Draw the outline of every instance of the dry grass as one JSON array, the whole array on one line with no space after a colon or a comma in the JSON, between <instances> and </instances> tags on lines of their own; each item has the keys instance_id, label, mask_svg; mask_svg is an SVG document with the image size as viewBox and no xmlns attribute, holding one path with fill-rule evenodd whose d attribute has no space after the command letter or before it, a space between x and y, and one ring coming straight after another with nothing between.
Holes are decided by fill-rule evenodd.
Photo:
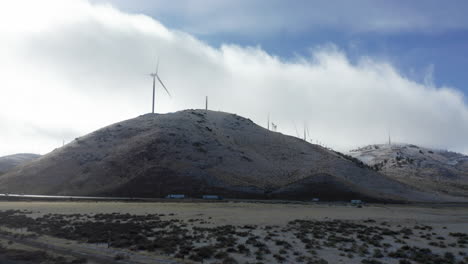
<instances>
[{"instance_id":1,"label":"dry grass","mask_svg":"<svg viewBox=\"0 0 468 264\"><path fill-rule=\"evenodd\" d=\"M147 254L162 255L194 262L213 263L335 263L339 262L376 264L381 263L467 263L466 249L468 241L468 228L466 224L468 212L466 207L441 207L437 208L410 206L366 206L359 208L340 205L268 204L252 203L66 203L2 202L0 206L0 226L12 229L24 229L41 237L45 235L88 244L104 244L114 248L129 250L133 254ZM8 210L14 208L27 211Z\"/></svg>"}]
</instances>

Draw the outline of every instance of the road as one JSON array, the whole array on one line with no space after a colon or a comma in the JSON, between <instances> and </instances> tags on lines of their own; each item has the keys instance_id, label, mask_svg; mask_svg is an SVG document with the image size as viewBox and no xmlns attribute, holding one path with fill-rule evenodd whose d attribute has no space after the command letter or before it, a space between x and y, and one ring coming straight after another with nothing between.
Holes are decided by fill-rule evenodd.
<instances>
[{"instance_id":1,"label":"road","mask_svg":"<svg viewBox=\"0 0 468 264\"><path fill-rule=\"evenodd\" d=\"M0 194L0 199L6 199L11 200L20 199L18 200L25 199L50 200L97 200L116 201L114 200L123 201L134 201L151 200L151 198L142 198L120 197L107 197L85 196L69 196L47 195L41 195L21 194Z\"/></svg>"}]
</instances>

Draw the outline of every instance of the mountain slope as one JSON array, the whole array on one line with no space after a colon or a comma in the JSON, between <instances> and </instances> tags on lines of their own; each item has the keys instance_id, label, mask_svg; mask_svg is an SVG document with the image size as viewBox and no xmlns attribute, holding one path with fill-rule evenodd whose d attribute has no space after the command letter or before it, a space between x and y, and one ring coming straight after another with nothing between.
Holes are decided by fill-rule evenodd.
<instances>
[{"instance_id":1,"label":"mountain slope","mask_svg":"<svg viewBox=\"0 0 468 264\"><path fill-rule=\"evenodd\" d=\"M411 185L423 190L439 192L454 195L468 197L468 156L453 152L430 149L408 144L393 144L391 145L383 144L381 145L372 145L350 151L349 154L354 157L375 168L386 175L401 182Z\"/></svg>"},{"instance_id":2,"label":"mountain slope","mask_svg":"<svg viewBox=\"0 0 468 264\"><path fill-rule=\"evenodd\" d=\"M451 197L441 196L420 192L372 170L360 167L341 155L296 138L269 131L240 116L221 112L198 110L188 110L167 114L149 114L108 126L78 139L44 156L38 160L20 167L0 177L0 192L17 192L37 194L135 196L144 197L162 197L171 193L181 193L193 196L198 196L209 193L223 195L227 197L257 198L306 199L314 197L330 200L366 199L383 201L396 200L425 201L436 200L451 201Z\"/></svg>"},{"instance_id":3,"label":"mountain slope","mask_svg":"<svg viewBox=\"0 0 468 264\"><path fill-rule=\"evenodd\" d=\"M18 153L20 154L16 154L0 157L0 175L21 164L31 161L40 157L40 155L27 153Z\"/></svg>"}]
</instances>

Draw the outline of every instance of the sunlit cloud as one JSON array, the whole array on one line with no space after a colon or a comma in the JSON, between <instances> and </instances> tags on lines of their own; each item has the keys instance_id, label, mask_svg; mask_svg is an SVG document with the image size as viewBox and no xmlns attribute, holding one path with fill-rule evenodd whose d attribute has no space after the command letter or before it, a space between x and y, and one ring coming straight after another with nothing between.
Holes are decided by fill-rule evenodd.
<instances>
[{"instance_id":1,"label":"sunlit cloud","mask_svg":"<svg viewBox=\"0 0 468 264\"><path fill-rule=\"evenodd\" d=\"M67 141L109 124L150 112L152 79L147 75L154 70L157 56L160 60L160 75L173 95L172 100L159 89L157 95L157 112L164 113L190 108L203 108L205 95L210 97L210 109L236 113L250 118L259 125L266 126L268 113L283 134L297 135L294 126L302 131L305 122L312 138L337 149L343 150L367 144L384 142L390 133L395 141L412 143L432 147L452 149L468 153L468 108L461 93L451 87L435 87L430 70L425 82L419 83L404 76L390 63L365 56L352 64L344 51L332 44L311 48L309 56L285 60L268 53L260 47L247 47L230 44L215 48L186 33L170 29L150 17L125 13L107 5L90 4L86 1L56 1L48 0L36 5L34 12L21 12L21 1L2 3L0 14L0 56L1 83L0 112L0 155L21 152L34 152L45 153L61 145L63 139ZM11 12L16 15L4 15Z\"/></svg>"}]
</instances>

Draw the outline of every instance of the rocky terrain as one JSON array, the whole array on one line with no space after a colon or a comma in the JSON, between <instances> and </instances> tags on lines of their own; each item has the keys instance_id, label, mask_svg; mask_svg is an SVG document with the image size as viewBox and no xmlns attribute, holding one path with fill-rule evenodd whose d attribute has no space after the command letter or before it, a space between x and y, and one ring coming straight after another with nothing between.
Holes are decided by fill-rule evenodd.
<instances>
[{"instance_id":1,"label":"rocky terrain","mask_svg":"<svg viewBox=\"0 0 468 264\"><path fill-rule=\"evenodd\" d=\"M383 144L379 145L372 145L350 151L349 154L375 169L396 180L424 190L468 197L468 156L450 151L430 149L410 144Z\"/></svg>"},{"instance_id":2,"label":"rocky terrain","mask_svg":"<svg viewBox=\"0 0 468 264\"><path fill-rule=\"evenodd\" d=\"M31 161L40 157L40 155L27 153L19 153L21 154L17 154L0 157L0 175L17 166L27 162Z\"/></svg>"},{"instance_id":3,"label":"rocky terrain","mask_svg":"<svg viewBox=\"0 0 468 264\"><path fill-rule=\"evenodd\" d=\"M310 199L316 197L322 200L338 200L361 199L368 201L461 201L457 198L419 191L366 167L349 157L306 142L300 139L264 129L248 119L230 113L200 110L187 110L168 114L148 114L108 126L80 138L32 162L16 168L0 177L0 192L35 194L66 195L94 195L137 197L163 197L169 194L179 193L198 198L205 194L216 194L231 198L292 199Z\"/></svg>"}]
</instances>

